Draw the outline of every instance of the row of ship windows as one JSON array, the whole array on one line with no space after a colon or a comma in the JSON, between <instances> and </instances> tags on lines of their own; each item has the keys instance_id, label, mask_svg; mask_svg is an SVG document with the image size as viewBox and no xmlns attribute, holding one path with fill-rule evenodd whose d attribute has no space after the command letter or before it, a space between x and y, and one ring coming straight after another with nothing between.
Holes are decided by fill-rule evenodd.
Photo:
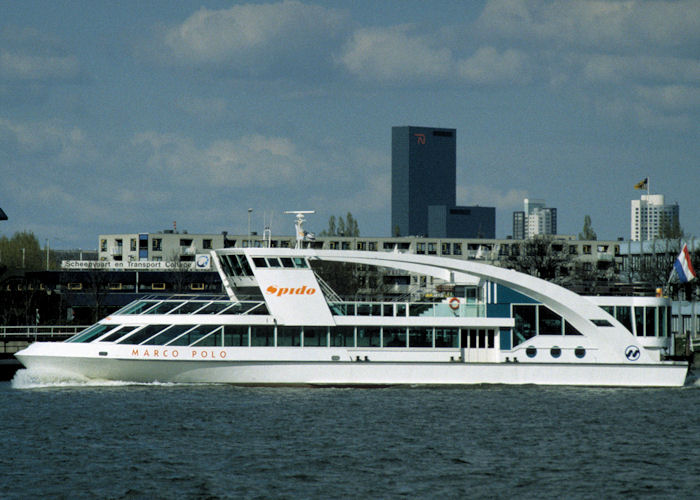
<instances>
[{"instance_id":1,"label":"row of ship windows","mask_svg":"<svg viewBox=\"0 0 700 500\"><path fill-rule=\"evenodd\" d=\"M443 348L495 348L497 333L491 329L462 329L458 328L345 326L331 327L290 327L259 325L150 325L140 328L136 326L96 324L66 342L86 343L95 341L134 345L161 345L211 347L217 346L259 346L340 347Z\"/></svg>"}]
</instances>

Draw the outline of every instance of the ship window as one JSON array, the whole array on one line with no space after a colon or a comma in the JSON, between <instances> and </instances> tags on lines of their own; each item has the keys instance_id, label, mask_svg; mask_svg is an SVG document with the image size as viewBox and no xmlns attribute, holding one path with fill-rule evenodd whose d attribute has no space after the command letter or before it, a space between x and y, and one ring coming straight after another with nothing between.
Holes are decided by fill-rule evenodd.
<instances>
[{"instance_id":1,"label":"ship window","mask_svg":"<svg viewBox=\"0 0 700 500\"><path fill-rule=\"evenodd\" d=\"M171 311L170 314L190 314L200 309L208 303L204 301L190 301L186 302L180 307Z\"/></svg>"},{"instance_id":2,"label":"ship window","mask_svg":"<svg viewBox=\"0 0 700 500\"><path fill-rule=\"evenodd\" d=\"M177 307L183 304L183 302L171 301L164 301L148 310L145 314L165 314L171 311Z\"/></svg>"},{"instance_id":3,"label":"ship window","mask_svg":"<svg viewBox=\"0 0 700 500\"><path fill-rule=\"evenodd\" d=\"M121 325L113 325L97 324L90 327L79 334L67 340L67 342L87 343L96 338L115 328L119 327Z\"/></svg>"},{"instance_id":4,"label":"ship window","mask_svg":"<svg viewBox=\"0 0 700 500\"><path fill-rule=\"evenodd\" d=\"M360 316L369 316L371 311L371 308L370 304L364 303L357 305L357 315Z\"/></svg>"},{"instance_id":5,"label":"ship window","mask_svg":"<svg viewBox=\"0 0 700 500\"><path fill-rule=\"evenodd\" d=\"M171 341L180 335L194 326L195 325L174 325L142 343L142 345L164 345Z\"/></svg>"},{"instance_id":6,"label":"ship window","mask_svg":"<svg viewBox=\"0 0 700 500\"><path fill-rule=\"evenodd\" d=\"M267 267L267 263L265 259L261 257L255 257L252 259L254 264L257 268L263 268Z\"/></svg>"},{"instance_id":7,"label":"ship window","mask_svg":"<svg viewBox=\"0 0 700 500\"><path fill-rule=\"evenodd\" d=\"M126 326L117 330L113 333L111 333L102 339L101 342L112 342L124 336L137 328L136 326Z\"/></svg>"},{"instance_id":8,"label":"ship window","mask_svg":"<svg viewBox=\"0 0 700 500\"><path fill-rule=\"evenodd\" d=\"M357 328L357 347L380 347L380 327L365 327L361 326Z\"/></svg>"},{"instance_id":9,"label":"ship window","mask_svg":"<svg viewBox=\"0 0 700 500\"><path fill-rule=\"evenodd\" d=\"M308 264L304 258L296 257L294 258L293 258L295 266L295 267L300 268L308 268Z\"/></svg>"},{"instance_id":10,"label":"ship window","mask_svg":"<svg viewBox=\"0 0 700 500\"><path fill-rule=\"evenodd\" d=\"M562 335L562 318L557 314L545 306L539 306L539 335Z\"/></svg>"},{"instance_id":11,"label":"ship window","mask_svg":"<svg viewBox=\"0 0 700 500\"><path fill-rule=\"evenodd\" d=\"M320 327L304 326L303 332L304 346L317 347L327 347L328 343L327 336L327 327Z\"/></svg>"},{"instance_id":12,"label":"ship window","mask_svg":"<svg viewBox=\"0 0 700 500\"><path fill-rule=\"evenodd\" d=\"M459 328L435 328L435 347L448 348L455 348L459 347Z\"/></svg>"},{"instance_id":13,"label":"ship window","mask_svg":"<svg viewBox=\"0 0 700 500\"><path fill-rule=\"evenodd\" d=\"M550 353L553 358L558 358L560 357L562 352L560 347L555 346L550 349Z\"/></svg>"},{"instance_id":14,"label":"ship window","mask_svg":"<svg viewBox=\"0 0 700 500\"><path fill-rule=\"evenodd\" d=\"M385 327L383 331L383 347L401 347L403 348L407 347L407 343L406 328L389 328Z\"/></svg>"},{"instance_id":15,"label":"ship window","mask_svg":"<svg viewBox=\"0 0 700 500\"><path fill-rule=\"evenodd\" d=\"M193 344L198 347L207 347L222 346L222 342L223 326L217 326L216 328L207 335L206 335L199 340L194 342Z\"/></svg>"},{"instance_id":16,"label":"ship window","mask_svg":"<svg viewBox=\"0 0 700 500\"><path fill-rule=\"evenodd\" d=\"M656 326L657 322L656 319L656 315L657 307L645 307L645 326L646 324L645 332L645 336L650 337L656 336Z\"/></svg>"},{"instance_id":17,"label":"ship window","mask_svg":"<svg viewBox=\"0 0 700 500\"><path fill-rule=\"evenodd\" d=\"M252 346L274 346L274 327L272 326L254 325L250 327L251 343Z\"/></svg>"},{"instance_id":18,"label":"ship window","mask_svg":"<svg viewBox=\"0 0 700 500\"><path fill-rule=\"evenodd\" d=\"M596 326L603 327L610 327L614 326L607 320L603 319L593 319L591 320Z\"/></svg>"},{"instance_id":19,"label":"ship window","mask_svg":"<svg viewBox=\"0 0 700 500\"><path fill-rule=\"evenodd\" d=\"M495 334L493 330L489 330L487 333L487 348L493 349L495 346Z\"/></svg>"},{"instance_id":20,"label":"ship window","mask_svg":"<svg viewBox=\"0 0 700 500\"><path fill-rule=\"evenodd\" d=\"M216 329L222 328L220 325L199 325L170 342L169 345L180 346L184 346L191 345L199 341Z\"/></svg>"},{"instance_id":21,"label":"ship window","mask_svg":"<svg viewBox=\"0 0 700 500\"><path fill-rule=\"evenodd\" d=\"M157 302L154 301L139 301L128 305L123 308L115 313L119 315L138 314L151 307Z\"/></svg>"},{"instance_id":22,"label":"ship window","mask_svg":"<svg viewBox=\"0 0 700 500\"><path fill-rule=\"evenodd\" d=\"M409 347L433 347L432 328L409 328Z\"/></svg>"},{"instance_id":23,"label":"ship window","mask_svg":"<svg viewBox=\"0 0 700 500\"><path fill-rule=\"evenodd\" d=\"M283 257L280 259L283 267L288 268L293 268L294 266L293 260L291 258L287 257Z\"/></svg>"},{"instance_id":24,"label":"ship window","mask_svg":"<svg viewBox=\"0 0 700 500\"><path fill-rule=\"evenodd\" d=\"M239 263L243 270L243 275L246 276L253 276L253 274L252 269L246 256L242 255L236 257Z\"/></svg>"},{"instance_id":25,"label":"ship window","mask_svg":"<svg viewBox=\"0 0 700 500\"><path fill-rule=\"evenodd\" d=\"M586 352L584 348L579 346L575 348L574 353L577 358L581 359L584 357L585 357Z\"/></svg>"},{"instance_id":26,"label":"ship window","mask_svg":"<svg viewBox=\"0 0 700 500\"><path fill-rule=\"evenodd\" d=\"M117 343L122 344L137 345L150 338L169 326L161 324L159 325L150 325L146 326L132 334L127 337L119 342Z\"/></svg>"},{"instance_id":27,"label":"ship window","mask_svg":"<svg viewBox=\"0 0 700 500\"><path fill-rule=\"evenodd\" d=\"M248 346L249 343L248 338L248 326L244 325L226 325L224 328L224 346Z\"/></svg>"},{"instance_id":28,"label":"ship window","mask_svg":"<svg viewBox=\"0 0 700 500\"><path fill-rule=\"evenodd\" d=\"M232 306L232 303L228 302L213 302L200 310L198 314L217 314Z\"/></svg>"},{"instance_id":29,"label":"ship window","mask_svg":"<svg viewBox=\"0 0 700 500\"><path fill-rule=\"evenodd\" d=\"M388 316L390 317L393 316L393 305L391 304L383 304L382 308L383 308L382 316Z\"/></svg>"},{"instance_id":30,"label":"ship window","mask_svg":"<svg viewBox=\"0 0 700 500\"><path fill-rule=\"evenodd\" d=\"M336 347L354 347L354 327L350 326L340 326L336 327L331 327L330 332L331 346Z\"/></svg>"},{"instance_id":31,"label":"ship window","mask_svg":"<svg viewBox=\"0 0 700 500\"><path fill-rule=\"evenodd\" d=\"M644 313L644 307L635 307L634 310L635 319L636 333L637 336L644 336L644 323L643 319Z\"/></svg>"},{"instance_id":32,"label":"ship window","mask_svg":"<svg viewBox=\"0 0 700 500\"><path fill-rule=\"evenodd\" d=\"M405 303L401 303L403 304L396 304L396 316L401 317L405 317L407 308Z\"/></svg>"},{"instance_id":33,"label":"ship window","mask_svg":"<svg viewBox=\"0 0 700 500\"><path fill-rule=\"evenodd\" d=\"M276 268L281 267L279 260L280 259L274 258L267 258L266 260L268 264L269 267Z\"/></svg>"},{"instance_id":34,"label":"ship window","mask_svg":"<svg viewBox=\"0 0 700 500\"><path fill-rule=\"evenodd\" d=\"M617 320L631 332L633 331L632 324L632 320L631 307L627 306L616 306L616 312L615 316Z\"/></svg>"},{"instance_id":35,"label":"ship window","mask_svg":"<svg viewBox=\"0 0 700 500\"><path fill-rule=\"evenodd\" d=\"M277 326L277 346L301 346L301 331L300 327L291 327Z\"/></svg>"},{"instance_id":36,"label":"ship window","mask_svg":"<svg viewBox=\"0 0 700 500\"><path fill-rule=\"evenodd\" d=\"M537 353L537 349L535 347L531 346L526 349L526 354L529 358L533 358L535 357Z\"/></svg>"},{"instance_id":37,"label":"ship window","mask_svg":"<svg viewBox=\"0 0 700 500\"><path fill-rule=\"evenodd\" d=\"M574 326L569 323L570 322L565 321L565 335L582 335Z\"/></svg>"},{"instance_id":38,"label":"ship window","mask_svg":"<svg viewBox=\"0 0 700 500\"><path fill-rule=\"evenodd\" d=\"M536 335L536 305L513 305L513 317L515 321L514 335L513 336L514 346L519 344Z\"/></svg>"}]
</instances>

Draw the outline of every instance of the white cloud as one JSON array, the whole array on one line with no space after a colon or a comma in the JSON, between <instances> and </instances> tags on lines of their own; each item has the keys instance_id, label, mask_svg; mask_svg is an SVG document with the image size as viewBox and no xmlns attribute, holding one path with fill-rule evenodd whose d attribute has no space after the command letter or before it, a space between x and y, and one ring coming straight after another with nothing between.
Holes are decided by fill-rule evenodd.
<instances>
[{"instance_id":1,"label":"white cloud","mask_svg":"<svg viewBox=\"0 0 700 500\"><path fill-rule=\"evenodd\" d=\"M51 121L41 122L25 122L0 118L0 139L7 144L11 144L18 148L22 155L38 155L48 157L58 164L62 165L87 162L93 159L95 155L95 149L83 130L76 126L65 125Z\"/></svg>"},{"instance_id":2,"label":"white cloud","mask_svg":"<svg viewBox=\"0 0 700 500\"><path fill-rule=\"evenodd\" d=\"M652 56L644 54L628 55L614 55L601 54L583 58L583 73L589 81L600 83L618 83L628 81L685 82L700 83L700 63L697 59L681 58L669 56Z\"/></svg>"},{"instance_id":3,"label":"white cloud","mask_svg":"<svg viewBox=\"0 0 700 500\"><path fill-rule=\"evenodd\" d=\"M523 199L528 197L528 191L520 189L512 189L504 190L488 186L471 184L466 186L460 185L457 186L457 201L458 205L468 205L491 206L495 207L497 211L504 210L518 210L522 209Z\"/></svg>"},{"instance_id":4,"label":"white cloud","mask_svg":"<svg viewBox=\"0 0 700 500\"><path fill-rule=\"evenodd\" d=\"M339 60L348 71L363 80L376 80L383 83L399 83L408 80L415 82L440 80L448 77L452 70L454 63L450 50L444 47L438 47L427 38L411 34L409 26L398 26L387 28L366 28L357 30L345 46Z\"/></svg>"},{"instance_id":5,"label":"white cloud","mask_svg":"<svg viewBox=\"0 0 700 500\"><path fill-rule=\"evenodd\" d=\"M529 43L554 43L599 48L609 52L636 47L649 48L649 43L655 46L676 47L680 40L700 40L700 19L697 2L692 0L682 1L578 1L574 2L563 0L548 1L544 0L490 0L485 7L477 23L480 33L485 36L519 40Z\"/></svg>"},{"instance_id":6,"label":"white cloud","mask_svg":"<svg viewBox=\"0 0 700 500\"><path fill-rule=\"evenodd\" d=\"M481 47L472 56L459 62L458 67L459 73L466 82L481 85L511 83L527 83L530 79L530 73L528 65L528 56L522 51L510 49L500 52L492 47Z\"/></svg>"},{"instance_id":7,"label":"white cloud","mask_svg":"<svg viewBox=\"0 0 700 500\"><path fill-rule=\"evenodd\" d=\"M232 71L239 74L254 75L278 72L278 65L287 70L296 65L307 68L312 61L317 64L325 60L330 63L329 47L338 43L344 32L346 15L339 10L306 4L293 0L287 0L277 3L236 5L228 9L214 10L202 8L179 25L167 30L162 41L166 49L163 56L169 61L173 58L180 63L211 67L218 71Z\"/></svg>"},{"instance_id":8,"label":"white cloud","mask_svg":"<svg viewBox=\"0 0 700 500\"><path fill-rule=\"evenodd\" d=\"M6 50L0 50L0 77L12 80L47 80L52 79L69 80L78 76L79 72L79 64L77 58L71 55L65 55L61 56L53 55L38 55Z\"/></svg>"}]
</instances>

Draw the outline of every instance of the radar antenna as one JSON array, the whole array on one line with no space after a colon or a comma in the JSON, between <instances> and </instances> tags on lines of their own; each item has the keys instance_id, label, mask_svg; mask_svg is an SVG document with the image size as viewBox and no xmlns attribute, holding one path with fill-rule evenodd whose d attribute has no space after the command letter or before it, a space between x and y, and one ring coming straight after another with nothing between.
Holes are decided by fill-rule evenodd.
<instances>
[{"instance_id":1,"label":"radar antenna","mask_svg":"<svg viewBox=\"0 0 700 500\"><path fill-rule=\"evenodd\" d=\"M316 211L286 211L283 213L290 214L295 214L296 243L295 248L300 249L302 248L303 244L306 234L303 228L303 224L305 220L304 214L312 214Z\"/></svg>"}]
</instances>

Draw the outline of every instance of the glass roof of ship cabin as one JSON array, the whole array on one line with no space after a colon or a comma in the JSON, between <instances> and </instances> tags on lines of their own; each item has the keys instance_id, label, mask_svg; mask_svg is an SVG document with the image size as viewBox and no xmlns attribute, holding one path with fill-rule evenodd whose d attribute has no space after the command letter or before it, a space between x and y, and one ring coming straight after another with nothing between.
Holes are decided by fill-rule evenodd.
<instances>
[{"instance_id":1,"label":"glass roof of ship cabin","mask_svg":"<svg viewBox=\"0 0 700 500\"><path fill-rule=\"evenodd\" d=\"M225 296L149 296L131 303L115 312L114 315L153 315L190 314L268 314L267 309L263 301L245 301L233 302Z\"/></svg>"}]
</instances>

